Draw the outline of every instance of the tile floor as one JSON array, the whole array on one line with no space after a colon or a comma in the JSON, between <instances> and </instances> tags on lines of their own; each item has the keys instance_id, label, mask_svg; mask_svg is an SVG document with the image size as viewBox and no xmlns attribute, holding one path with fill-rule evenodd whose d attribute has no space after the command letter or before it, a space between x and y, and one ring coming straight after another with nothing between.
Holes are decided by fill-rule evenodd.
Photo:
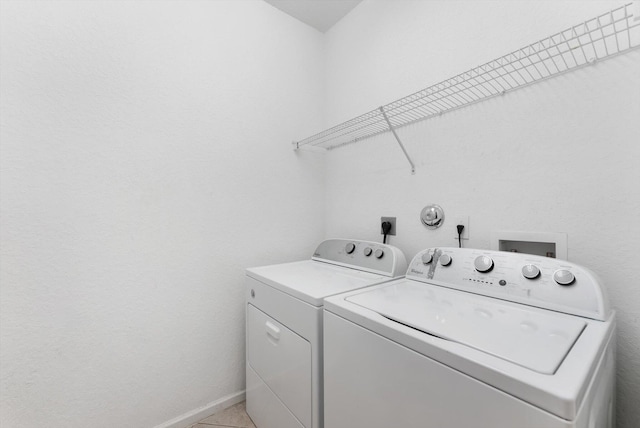
<instances>
[{"instance_id":1,"label":"tile floor","mask_svg":"<svg viewBox=\"0 0 640 428\"><path fill-rule=\"evenodd\" d=\"M216 427L247 428L256 428L255 426L247 414L245 408L245 403L244 401L226 409L216 413L188 427L189 428L212 428Z\"/></svg>"}]
</instances>

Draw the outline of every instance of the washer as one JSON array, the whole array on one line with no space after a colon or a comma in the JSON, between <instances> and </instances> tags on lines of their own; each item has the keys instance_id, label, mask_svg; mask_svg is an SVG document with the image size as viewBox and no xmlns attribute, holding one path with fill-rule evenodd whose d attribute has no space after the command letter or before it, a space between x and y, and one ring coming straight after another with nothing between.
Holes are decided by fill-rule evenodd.
<instances>
[{"instance_id":1,"label":"washer","mask_svg":"<svg viewBox=\"0 0 640 428\"><path fill-rule=\"evenodd\" d=\"M411 263L405 278L366 289L331 297L325 301L324 330L325 428L377 428L402 427L467 428L614 428L615 314L610 308L601 283L591 271L567 261L518 253L452 248L431 248L418 253Z\"/></svg>"},{"instance_id":2,"label":"washer","mask_svg":"<svg viewBox=\"0 0 640 428\"><path fill-rule=\"evenodd\" d=\"M401 251L392 246L371 242L340 239L333 239L322 242L316 249L311 260L247 269L246 294L246 319L247 349L246 368L247 384L246 393L248 413L258 428L319 428L323 427L322 414L322 335L323 299L329 296L389 281L404 274L407 268L407 262Z\"/></svg>"}]
</instances>

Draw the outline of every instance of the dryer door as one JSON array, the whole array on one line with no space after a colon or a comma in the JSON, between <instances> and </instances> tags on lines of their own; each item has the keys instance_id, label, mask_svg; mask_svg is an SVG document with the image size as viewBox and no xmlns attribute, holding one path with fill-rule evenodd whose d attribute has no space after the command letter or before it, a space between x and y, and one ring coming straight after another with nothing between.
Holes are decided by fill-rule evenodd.
<instances>
[{"instance_id":1,"label":"dryer door","mask_svg":"<svg viewBox=\"0 0 640 428\"><path fill-rule=\"evenodd\" d=\"M252 305L247 305L247 361L249 365L280 400L295 416L304 426L311 427L311 345L304 339Z\"/></svg>"}]
</instances>

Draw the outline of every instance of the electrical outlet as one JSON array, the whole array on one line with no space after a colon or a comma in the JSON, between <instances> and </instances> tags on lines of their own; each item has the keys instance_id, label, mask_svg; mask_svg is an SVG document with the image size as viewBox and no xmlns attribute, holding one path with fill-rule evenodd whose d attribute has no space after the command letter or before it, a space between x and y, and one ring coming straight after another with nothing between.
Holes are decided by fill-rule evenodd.
<instances>
[{"instance_id":1,"label":"electrical outlet","mask_svg":"<svg viewBox=\"0 0 640 428\"><path fill-rule=\"evenodd\" d=\"M469 239L469 216L458 216L454 218L452 225L454 237L457 242L458 236L457 225L464 225L461 237L464 241Z\"/></svg>"},{"instance_id":2,"label":"electrical outlet","mask_svg":"<svg viewBox=\"0 0 640 428\"><path fill-rule=\"evenodd\" d=\"M396 217L381 217L381 219L380 224L381 224L386 221L391 223L391 228L388 234L390 236L395 236L396 234ZM384 233L381 226L381 234L385 235L384 234Z\"/></svg>"}]
</instances>

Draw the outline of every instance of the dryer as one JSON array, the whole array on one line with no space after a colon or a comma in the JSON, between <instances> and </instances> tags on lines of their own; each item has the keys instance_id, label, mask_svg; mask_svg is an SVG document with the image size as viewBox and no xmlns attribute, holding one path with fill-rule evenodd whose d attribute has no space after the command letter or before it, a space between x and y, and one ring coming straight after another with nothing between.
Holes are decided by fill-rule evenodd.
<instances>
[{"instance_id":1,"label":"dryer","mask_svg":"<svg viewBox=\"0 0 640 428\"><path fill-rule=\"evenodd\" d=\"M323 428L322 391L323 302L325 297L390 281L406 272L407 262L402 252L393 246L371 242L345 239L329 239L318 246L310 260L246 269L246 345L247 349L246 368L246 410L258 428Z\"/></svg>"},{"instance_id":2,"label":"dryer","mask_svg":"<svg viewBox=\"0 0 640 428\"><path fill-rule=\"evenodd\" d=\"M324 332L325 428L378 428L401 427L468 428L614 428L615 314L610 308L601 282L590 270L566 261L518 253L452 248L431 248L421 252L411 261L406 277L373 287L333 296L325 301Z\"/></svg>"}]
</instances>

